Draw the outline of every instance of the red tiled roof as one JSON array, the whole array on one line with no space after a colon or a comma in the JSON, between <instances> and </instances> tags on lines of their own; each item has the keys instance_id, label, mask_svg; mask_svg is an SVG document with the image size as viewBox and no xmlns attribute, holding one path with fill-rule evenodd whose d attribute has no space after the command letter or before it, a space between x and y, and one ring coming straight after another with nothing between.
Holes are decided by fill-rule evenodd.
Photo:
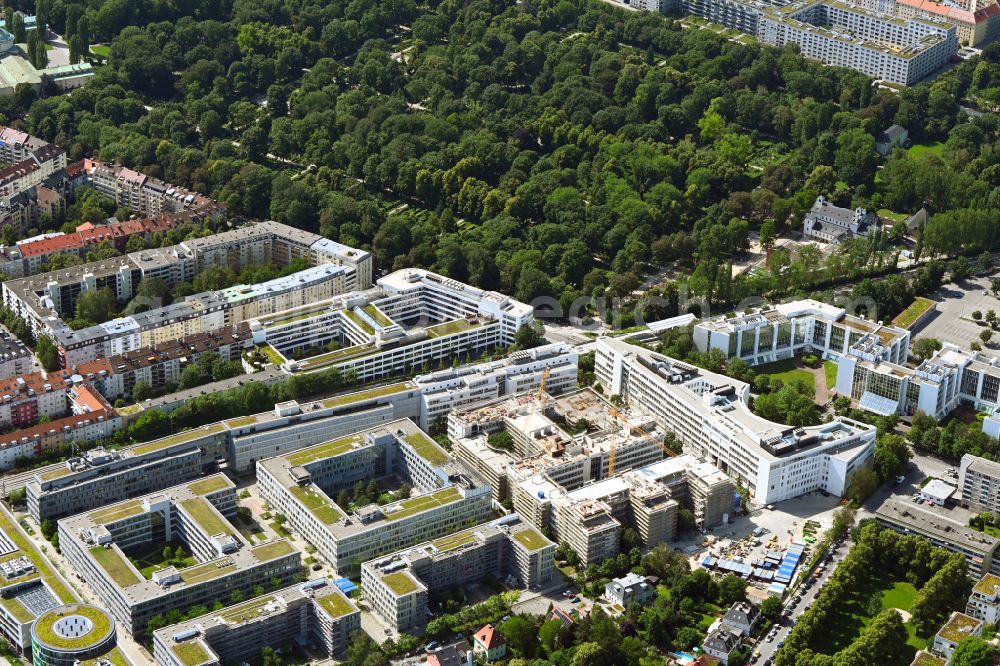
<instances>
[{"instance_id":1,"label":"red tiled roof","mask_svg":"<svg viewBox=\"0 0 1000 666\"><path fill-rule=\"evenodd\" d=\"M994 2L984 6L974 12L941 4L932 0L897 0L897 3L925 12L947 17L952 20L964 23L982 23L1000 14L1000 6Z\"/></svg>"},{"instance_id":2,"label":"red tiled roof","mask_svg":"<svg viewBox=\"0 0 1000 666\"><path fill-rule=\"evenodd\" d=\"M487 650L506 644L506 640L492 624L487 624L473 635L476 641L484 645Z\"/></svg>"},{"instance_id":3,"label":"red tiled roof","mask_svg":"<svg viewBox=\"0 0 1000 666\"><path fill-rule=\"evenodd\" d=\"M95 422L102 417L106 419L115 415L111 412L103 408L85 415L72 415L16 431L0 436L0 448L19 443L25 438L29 440L40 439L51 431L61 431L67 426L72 429L79 423L87 424Z\"/></svg>"}]
</instances>

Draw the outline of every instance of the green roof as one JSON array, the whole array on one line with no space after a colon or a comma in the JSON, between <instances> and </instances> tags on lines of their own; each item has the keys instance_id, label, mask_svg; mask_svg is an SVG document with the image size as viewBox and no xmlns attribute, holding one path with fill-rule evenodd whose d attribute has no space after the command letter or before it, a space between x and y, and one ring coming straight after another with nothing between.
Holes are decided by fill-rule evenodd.
<instances>
[{"instance_id":1,"label":"green roof","mask_svg":"<svg viewBox=\"0 0 1000 666\"><path fill-rule=\"evenodd\" d=\"M33 621L35 617L17 598L0 598L0 605L21 624L25 624Z\"/></svg>"},{"instance_id":2,"label":"green roof","mask_svg":"<svg viewBox=\"0 0 1000 666\"><path fill-rule=\"evenodd\" d=\"M352 310L346 309L341 312L346 316L364 332L369 335L374 335L375 331L373 327L362 317Z\"/></svg>"},{"instance_id":3,"label":"green roof","mask_svg":"<svg viewBox=\"0 0 1000 666\"><path fill-rule=\"evenodd\" d=\"M206 495L232 486L233 485L228 478L221 474L217 474L189 484L188 487L191 492L197 495Z\"/></svg>"},{"instance_id":4,"label":"green roof","mask_svg":"<svg viewBox=\"0 0 1000 666\"><path fill-rule=\"evenodd\" d=\"M225 425L231 428L237 428L245 426L252 425L257 423L257 415L248 415L225 420Z\"/></svg>"},{"instance_id":5,"label":"green roof","mask_svg":"<svg viewBox=\"0 0 1000 666\"><path fill-rule=\"evenodd\" d=\"M448 462L449 456L441 447L423 432L419 432L414 434L408 435L403 438L406 443L413 447L417 454L432 464L437 465L442 465Z\"/></svg>"},{"instance_id":6,"label":"green roof","mask_svg":"<svg viewBox=\"0 0 1000 666\"><path fill-rule=\"evenodd\" d=\"M327 525L333 524L341 519L343 515L322 491L314 486L304 487L295 485L289 489L292 495L298 499L302 504L322 522Z\"/></svg>"},{"instance_id":7,"label":"green roof","mask_svg":"<svg viewBox=\"0 0 1000 666\"><path fill-rule=\"evenodd\" d=\"M105 571L119 587L125 588L140 582L144 579L137 573L129 562L115 547L96 546L89 549L94 559Z\"/></svg>"},{"instance_id":8,"label":"green roof","mask_svg":"<svg viewBox=\"0 0 1000 666\"><path fill-rule=\"evenodd\" d=\"M252 619L261 615L260 611L266 606L277 598L275 594L268 594L234 606L222 610L217 615L230 624L240 624Z\"/></svg>"},{"instance_id":9,"label":"green roof","mask_svg":"<svg viewBox=\"0 0 1000 666\"><path fill-rule=\"evenodd\" d=\"M363 307L363 311L368 315L380 326L384 328L391 326L395 323L373 304L369 304Z\"/></svg>"},{"instance_id":10,"label":"green roof","mask_svg":"<svg viewBox=\"0 0 1000 666\"><path fill-rule=\"evenodd\" d=\"M190 584L196 584L217 578L237 571L237 566L229 557L222 560L218 560L199 565L193 566L181 571L180 574L183 581Z\"/></svg>"},{"instance_id":11,"label":"green roof","mask_svg":"<svg viewBox=\"0 0 1000 666\"><path fill-rule=\"evenodd\" d=\"M185 666L198 666L213 659L202 643L200 639L195 638L184 642L171 644L171 649L178 660Z\"/></svg>"},{"instance_id":12,"label":"green roof","mask_svg":"<svg viewBox=\"0 0 1000 666\"><path fill-rule=\"evenodd\" d=\"M56 648L67 649L80 649L95 645L99 643L114 631L114 621L108 612L89 605L75 604L69 607L61 606L48 611L40 616L34 627L37 638L45 644ZM56 633L54 626L61 618L79 615L91 621L94 625L89 632L77 637L66 637Z\"/></svg>"},{"instance_id":13,"label":"green roof","mask_svg":"<svg viewBox=\"0 0 1000 666\"><path fill-rule=\"evenodd\" d=\"M132 499L100 509L89 514L90 519L94 522L101 525L105 525L125 519L145 512L141 499Z\"/></svg>"},{"instance_id":14,"label":"green roof","mask_svg":"<svg viewBox=\"0 0 1000 666\"><path fill-rule=\"evenodd\" d=\"M299 466L341 455L353 449L364 441L360 435L352 435L316 445L297 451L286 456L287 461L294 466Z\"/></svg>"},{"instance_id":15,"label":"green roof","mask_svg":"<svg viewBox=\"0 0 1000 666\"><path fill-rule=\"evenodd\" d=\"M233 535L234 531L232 526L208 501L201 498L196 498L180 501L180 505L202 528L210 537L219 534Z\"/></svg>"},{"instance_id":16,"label":"green roof","mask_svg":"<svg viewBox=\"0 0 1000 666\"><path fill-rule=\"evenodd\" d=\"M407 573L403 571L400 571L382 576L382 581L398 596L402 596L413 592L417 590L417 585L413 578Z\"/></svg>"},{"instance_id":17,"label":"green roof","mask_svg":"<svg viewBox=\"0 0 1000 666\"><path fill-rule=\"evenodd\" d=\"M528 526L523 529L513 533L513 538L527 549L531 551L537 550L550 544L549 540L545 538L542 534L532 527Z\"/></svg>"},{"instance_id":18,"label":"green roof","mask_svg":"<svg viewBox=\"0 0 1000 666\"><path fill-rule=\"evenodd\" d=\"M16 545L20 552L31 561L50 588L62 602L67 603L78 601L77 596L57 574L48 559L44 558L10 515L5 507L0 507L0 530Z\"/></svg>"},{"instance_id":19,"label":"green roof","mask_svg":"<svg viewBox=\"0 0 1000 666\"><path fill-rule=\"evenodd\" d=\"M922 297L916 297L914 301L901 313L893 320L892 325L908 329L915 323L917 319L930 309L935 306L935 302L929 299Z\"/></svg>"},{"instance_id":20,"label":"green roof","mask_svg":"<svg viewBox=\"0 0 1000 666\"><path fill-rule=\"evenodd\" d=\"M440 551L447 551L455 549L472 542L476 540L473 531L464 531L431 541L431 544Z\"/></svg>"},{"instance_id":21,"label":"green roof","mask_svg":"<svg viewBox=\"0 0 1000 666\"><path fill-rule=\"evenodd\" d=\"M945 624L938 633L937 636L953 643L958 643L963 639L971 635L974 629L983 625L981 621L961 613L955 613Z\"/></svg>"},{"instance_id":22,"label":"green roof","mask_svg":"<svg viewBox=\"0 0 1000 666\"><path fill-rule=\"evenodd\" d=\"M921 651L916 654L911 666L945 666L947 662L945 659L935 656L925 651Z\"/></svg>"},{"instance_id":23,"label":"green roof","mask_svg":"<svg viewBox=\"0 0 1000 666\"><path fill-rule=\"evenodd\" d=\"M224 431L224 426L220 423L215 423L201 427L187 430L170 436L133 447L130 451L135 455L143 455L176 445L192 441L208 435L214 434Z\"/></svg>"},{"instance_id":24,"label":"green roof","mask_svg":"<svg viewBox=\"0 0 1000 666\"><path fill-rule=\"evenodd\" d=\"M399 510L385 514L385 521L393 521L444 505L449 504L461 499L461 495L457 487L451 486L432 493L411 498L398 503Z\"/></svg>"},{"instance_id":25,"label":"green roof","mask_svg":"<svg viewBox=\"0 0 1000 666\"><path fill-rule=\"evenodd\" d=\"M294 547L288 542L283 540L279 540L263 544L252 548L251 552L260 562L269 561L288 554L295 551Z\"/></svg>"},{"instance_id":26,"label":"green roof","mask_svg":"<svg viewBox=\"0 0 1000 666\"><path fill-rule=\"evenodd\" d=\"M376 353L375 346L368 344L347 347L304 359L299 362L299 367L305 369L348 360Z\"/></svg>"},{"instance_id":27,"label":"green roof","mask_svg":"<svg viewBox=\"0 0 1000 666\"><path fill-rule=\"evenodd\" d=\"M316 598L317 603L334 619L353 613L356 610L349 600L337 589L333 589L330 593Z\"/></svg>"},{"instance_id":28,"label":"green roof","mask_svg":"<svg viewBox=\"0 0 1000 666\"><path fill-rule=\"evenodd\" d=\"M266 324L265 328L275 328L318 316L329 312L327 306L325 305L318 308L314 305L304 306L311 309L304 312L286 317L279 320L273 320Z\"/></svg>"},{"instance_id":29,"label":"green roof","mask_svg":"<svg viewBox=\"0 0 1000 666\"><path fill-rule=\"evenodd\" d=\"M60 467L40 473L39 476L42 481L50 481L67 476L73 472L68 466L64 465Z\"/></svg>"},{"instance_id":30,"label":"green roof","mask_svg":"<svg viewBox=\"0 0 1000 666\"><path fill-rule=\"evenodd\" d=\"M427 335L432 338L440 337L462 332L476 328L483 324L462 318L428 327L426 330Z\"/></svg>"},{"instance_id":31,"label":"green roof","mask_svg":"<svg viewBox=\"0 0 1000 666\"><path fill-rule=\"evenodd\" d=\"M376 387L348 394L342 394L318 402L325 408L331 408L377 398L414 389L416 387L410 382L399 383Z\"/></svg>"}]
</instances>

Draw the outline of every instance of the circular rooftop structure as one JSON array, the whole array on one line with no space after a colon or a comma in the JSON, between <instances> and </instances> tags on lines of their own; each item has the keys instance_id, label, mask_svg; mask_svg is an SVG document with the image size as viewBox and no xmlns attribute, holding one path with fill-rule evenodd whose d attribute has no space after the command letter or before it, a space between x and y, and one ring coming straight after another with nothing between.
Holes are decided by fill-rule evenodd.
<instances>
[{"instance_id":1,"label":"circular rooftop structure","mask_svg":"<svg viewBox=\"0 0 1000 666\"><path fill-rule=\"evenodd\" d=\"M87 604L68 604L51 609L38 617L31 627L31 631L34 665L60 666L97 657L106 653L116 645L115 621L108 611Z\"/></svg>"}]
</instances>

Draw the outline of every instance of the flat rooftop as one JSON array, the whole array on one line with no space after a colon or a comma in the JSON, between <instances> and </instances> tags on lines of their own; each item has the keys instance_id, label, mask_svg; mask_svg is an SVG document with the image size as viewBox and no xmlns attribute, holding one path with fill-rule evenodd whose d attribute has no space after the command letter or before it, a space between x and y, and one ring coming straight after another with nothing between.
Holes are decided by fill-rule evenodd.
<instances>
[{"instance_id":1,"label":"flat rooftop","mask_svg":"<svg viewBox=\"0 0 1000 666\"><path fill-rule=\"evenodd\" d=\"M463 500L465 495L459 486L486 485L475 474L453 459L409 419L401 419L339 439L305 448L285 455L264 459L258 463L261 470L276 480L289 494L318 519L338 538L345 537L442 506ZM379 506L372 505L356 508L352 514L336 504L313 477L313 473L322 474L324 461L373 446L388 439L400 443L408 444L430 465L437 470L437 476L446 486L433 488L415 488L411 497Z\"/></svg>"},{"instance_id":2,"label":"flat rooftop","mask_svg":"<svg viewBox=\"0 0 1000 666\"><path fill-rule=\"evenodd\" d=\"M88 513L80 514L60 520L61 527L75 538L84 541L86 551L96 564L130 602L134 603L154 598L188 585L196 585L265 562L280 558L296 551L286 540L279 540L252 546L206 496L225 490L235 493L235 486L221 473L141 497L119 502ZM121 528L118 524L162 507L167 501L173 509L185 513L207 540L224 539L235 545L235 550L219 557L176 570L180 578L164 587L152 579L147 579L136 569L113 539L105 543L98 543ZM170 566L159 573L169 572Z\"/></svg>"},{"instance_id":3,"label":"flat rooftop","mask_svg":"<svg viewBox=\"0 0 1000 666\"><path fill-rule=\"evenodd\" d=\"M876 517L886 523L909 530L938 542L951 545L969 552L981 554L993 551L1000 542L996 538L976 530L968 525L969 519L975 516L973 512L959 507L945 508L930 504L916 504L911 500L888 498L876 512Z\"/></svg>"}]
</instances>

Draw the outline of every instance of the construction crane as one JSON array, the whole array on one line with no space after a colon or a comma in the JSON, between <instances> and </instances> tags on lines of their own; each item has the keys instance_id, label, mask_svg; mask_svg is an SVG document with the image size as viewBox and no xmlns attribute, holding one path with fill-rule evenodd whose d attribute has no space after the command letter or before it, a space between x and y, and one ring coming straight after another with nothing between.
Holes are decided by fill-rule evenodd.
<instances>
[{"instance_id":1,"label":"construction crane","mask_svg":"<svg viewBox=\"0 0 1000 666\"><path fill-rule=\"evenodd\" d=\"M539 398L543 398L546 394L547 382L550 372L551 368L548 366L544 368L541 379L538 395Z\"/></svg>"},{"instance_id":2,"label":"construction crane","mask_svg":"<svg viewBox=\"0 0 1000 666\"><path fill-rule=\"evenodd\" d=\"M643 435L649 438L658 445L667 457L675 457L677 454L669 448L655 436L650 433L641 426L636 425L632 427ZM609 454L608 477L614 476L616 457L617 435L617 430L612 430L611 444ZM624 415L620 410L613 406L609 407L609 415L614 419L620 419L624 420Z\"/></svg>"}]
</instances>

